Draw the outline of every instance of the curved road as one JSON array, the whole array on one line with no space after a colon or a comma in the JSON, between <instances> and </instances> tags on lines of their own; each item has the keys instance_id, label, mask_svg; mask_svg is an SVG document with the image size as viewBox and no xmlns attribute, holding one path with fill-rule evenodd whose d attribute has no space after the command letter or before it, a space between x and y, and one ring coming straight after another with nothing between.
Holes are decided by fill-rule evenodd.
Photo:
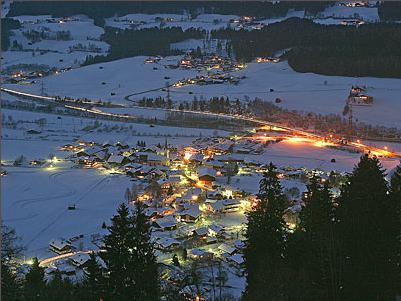
<instances>
[{"instance_id":1,"label":"curved road","mask_svg":"<svg viewBox=\"0 0 401 301\"><path fill-rule=\"evenodd\" d=\"M274 127L291 132L296 135L300 135L321 141L329 140L336 145L341 146L338 142L331 140L326 137L305 131L262 120L255 118L246 116L217 113L187 110L169 109L156 108L154 109L174 112L178 112L223 118L232 119L249 122L264 126ZM401 153L392 152L360 143L351 142L346 146L363 153L369 151L376 155L390 157L397 157L401 158ZM122 118L128 121L133 121L137 118L133 116L129 116L121 114L103 112L97 109L89 109L68 105L63 105L67 108L88 112L100 117L104 116ZM49 101L56 102L56 97L43 96L9 89L1 88L1 91L17 96L28 97L34 99L46 100ZM132 94L125 97L125 99L130 101L129 97L133 95ZM144 108L137 106L130 106L136 108Z\"/></svg>"}]
</instances>

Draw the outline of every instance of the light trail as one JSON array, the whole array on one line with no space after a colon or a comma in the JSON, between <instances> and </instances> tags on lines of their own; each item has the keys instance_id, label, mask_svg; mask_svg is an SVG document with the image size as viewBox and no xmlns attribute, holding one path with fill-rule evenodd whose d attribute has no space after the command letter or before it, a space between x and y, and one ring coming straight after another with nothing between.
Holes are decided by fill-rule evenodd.
<instances>
[{"instance_id":1,"label":"light trail","mask_svg":"<svg viewBox=\"0 0 401 301\"><path fill-rule=\"evenodd\" d=\"M353 142L343 145L337 142L333 139L302 130L284 126L274 123L246 116L225 114L223 113L217 113L201 111L181 110L177 109L155 108L146 108L151 109L200 115L246 121L257 124L263 127L270 127L276 130L288 131L296 136L303 136L314 140L315 145L319 147L330 146L349 147L363 153L369 153L376 156L395 157L401 158L401 153L392 152L387 149L383 149L366 145L362 143ZM131 115L127 115L103 112L97 109L90 109L67 105L63 105L67 108L90 113L95 115L112 117L115 118L121 118L127 120L135 120L135 117ZM22 96L45 100L56 101L56 97L52 97L32 94L9 89L1 88L1 91L12 94ZM143 109L145 107L136 106L134 105L129 108L139 108ZM295 137L291 136L293 141ZM131 101L127 97L126 100Z\"/></svg>"}]
</instances>

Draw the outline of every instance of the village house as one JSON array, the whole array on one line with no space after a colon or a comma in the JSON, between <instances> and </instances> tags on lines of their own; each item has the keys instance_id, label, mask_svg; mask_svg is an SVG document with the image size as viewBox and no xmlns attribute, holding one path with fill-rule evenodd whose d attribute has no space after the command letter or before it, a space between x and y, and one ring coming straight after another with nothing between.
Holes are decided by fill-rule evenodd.
<instances>
[{"instance_id":1,"label":"village house","mask_svg":"<svg viewBox=\"0 0 401 301\"><path fill-rule=\"evenodd\" d=\"M177 221L174 217L173 215L169 215L162 218L157 219L153 222L153 226L163 231L169 231L173 230L177 228Z\"/></svg>"},{"instance_id":2,"label":"village house","mask_svg":"<svg viewBox=\"0 0 401 301\"><path fill-rule=\"evenodd\" d=\"M211 186L216 179L215 176L216 172L212 169L204 168L202 168L198 170L198 181L203 185Z\"/></svg>"},{"instance_id":3,"label":"village house","mask_svg":"<svg viewBox=\"0 0 401 301\"><path fill-rule=\"evenodd\" d=\"M234 266L239 269L242 269L244 267L245 263L244 259L242 254L234 254L228 257L227 258L227 262L228 262Z\"/></svg>"},{"instance_id":4,"label":"village house","mask_svg":"<svg viewBox=\"0 0 401 301\"><path fill-rule=\"evenodd\" d=\"M190 205L183 211L178 213L179 218L181 222L195 223L198 222L201 216L201 213L198 205Z\"/></svg>"},{"instance_id":5,"label":"village house","mask_svg":"<svg viewBox=\"0 0 401 301\"><path fill-rule=\"evenodd\" d=\"M239 211L241 207L241 203L239 200L235 199L224 199L222 200L218 200L214 202L210 202L207 204L207 208L210 212L215 213L224 213L237 212Z\"/></svg>"},{"instance_id":6,"label":"village house","mask_svg":"<svg viewBox=\"0 0 401 301\"><path fill-rule=\"evenodd\" d=\"M191 250L189 254L189 257L196 260L209 260L213 259L213 253L201 249L195 248Z\"/></svg>"},{"instance_id":7,"label":"village house","mask_svg":"<svg viewBox=\"0 0 401 301\"><path fill-rule=\"evenodd\" d=\"M68 241L60 239L54 239L50 241L49 246L50 250L58 254L64 254L70 252L71 252L71 243Z\"/></svg>"},{"instance_id":8,"label":"village house","mask_svg":"<svg viewBox=\"0 0 401 301\"><path fill-rule=\"evenodd\" d=\"M228 258L230 256L234 255L234 252L235 254L237 250L236 248L225 243L222 243L218 248L218 250L221 256L223 256L223 258Z\"/></svg>"},{"instance_id":9,"label":"village house","mask_svg":"<svg viewBox=\"0 0 401 301\"><path fill-rule=\"evenodd\" d=\"M80 252L81 253L78 253L69 258L72 264L78 267L82 267L90 260L90 256L89 254Z\"/></svg>"},{"instance_id":10,"label":"village house","mask_svg":"<svg viewBox=\"0 0 401 301\"><path fill-rule=\"evenodd\" d=\"M128 157L125 157L121 155L112 155L108 158L107 162L109 165L114 166L120 166L124 165L128 163L130 163L130 161Z\"/></svg>"},{"instance_id":11,"label":"village house","mask_svg":"<svg viewBox=\"0 0 401 301\"><path fill-rule=\"evenodd\" d=\"M158 239L157 238L155 245L156 248L163 251L171 251L180 246L180 242L175 239L168 237L162 237Z\"/></svg>"}]
</instances>

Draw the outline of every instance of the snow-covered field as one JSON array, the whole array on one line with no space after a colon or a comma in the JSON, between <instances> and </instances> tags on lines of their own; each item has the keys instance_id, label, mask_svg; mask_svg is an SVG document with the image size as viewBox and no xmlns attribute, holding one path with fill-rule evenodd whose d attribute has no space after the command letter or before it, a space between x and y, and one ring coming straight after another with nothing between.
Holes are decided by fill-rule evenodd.
<instances>
[{"instance_id":1,"label":"snow-covered field","mask_svg":"<svg viewBox=\"0 0 401 301\"><path fill-rule=\"evenodd\" d=\"M360 7L340 6L338 3L325 9L321 14L322 17L347 18L360 18L365 21L372 22L377 22L381 20L378 14L378 7Z\"/></svg>"},{"instance_id":2,"label":"snow-covered field","mask_svg":"<svg viewBox=\"0 0 401 301\"><path fill-rule=\"evenodd\" d=\"M174 101L192 100L194 96L207 99L216 96L227 96L233 99L251 99L258 97L265 100L274 102L276 98L282 99L280 106L293 110L326 114L342 114L345 103L352 85L367 86L367 94L374 97L373 106L354 106L354 116L361 122L377 125L401 128L401 79L376 78L366 77L360 78L336 76L327 76L310 73L298 73L291 69L285 61L279 63L249 63L246 68L232 74L239 77L245 76L237 86L228 83L211 85L192 85L170 89L171 96ZM134 57L116 61L84 67L59 75L47 77L43 79L46 91L50 95L85 97L92 99L100 99L117 103L129 104L123 97L131 95L130 99L137 100L146 97L167 96L166 92L161 90L167 82L172 83L180 79L193 77L202 73L195 70L168 69L165 65L174 64L178 61L179 57L166 57L157 64L144 64L145 57ZM12 89L21 90L40 94L41 83L30 85L4 85Z\"/></svg>"},{"instance_id":3,"label":"snow-covered field","mask_svg":"<svg viewBox=\"0 0 401 301\"><path fill-rule=\"evenodd\" d=\"M228 28L239 29L243 28L241 24L233 21L236 20L240 20L241 16L233 15L209 14L201 14L192 19L189 15L165 14L130 14L120 17L106 18L106 25L112 27L124 29L131 28L139 29L156 27L158 28L179 27L185 30L192 28L200 29L208 31ZM259 20L256 22L265 25L279 22L292 17L304 17L304 11L299 11L289 10L285 16ZM252 25L244 28L253 29Z\"/></svg>"},{"instance_id":4,"label":"snow-covered field","mask_svg":"<svg viewBox=\"0 0 401 301\"><path fill-rule=\"evenodd\" d=\"M52 67L64 68L69 67L78 67L85 59L89 55L105 55L109 47L107 43L100 41L100 36L104 33L104 29L93 24L93 20L84 15L80 15L72 16L68 19L58 18L53 18L49 15L31 16L24 15L13 17L13 19L19 20L21 24L21 29L13 30L10 39L10 46L15 41L22 46L22 51L16 49L2 52L2 66L4 68L19 64L43 64ZM32 41L22 34L33 30L47 34L49 37L36 42ZM56 40L55 36L57 32L69 31L72 39L66 40ZM70 47L79 47L71 51Z\"/></svg>"},{"instance_id":5,"label":"snow-covered field","mask_svg":"<svg viewBox=\"0 0 401 301\"><path fill-rule=\"evenodd\" d=\"M64 164L57 164L61 166L52 171L45 168L8 168L9 175L2 179L2 210L4 223L15 228L27 249L26 255L43 257L49 254L48 244L51 239L62 237L71 237L82 234L88 235L95 232L99 232L103 221L108 221L118 205L123 201L123 191L130 186L129 179L123 176L113 175L106 175L94 170L88 170L63 167ZM67 205L76 204L77 210L68 212Z\"/></svg>"}]
</instances>

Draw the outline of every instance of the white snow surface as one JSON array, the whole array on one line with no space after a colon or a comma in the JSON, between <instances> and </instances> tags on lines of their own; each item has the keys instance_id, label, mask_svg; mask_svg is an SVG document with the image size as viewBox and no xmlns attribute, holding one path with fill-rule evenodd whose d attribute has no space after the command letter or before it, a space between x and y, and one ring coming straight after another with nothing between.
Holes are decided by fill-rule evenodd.
<instances>
[{"instance_id":1,"label":"white snow surface","mask_svg":"<svg viewBox=\"0 0 401 301\"><path fill-rule=\"evenodd\" d=\"M228 83L217 85L192 85L170 89L171 96L174 101L192 100L194 96L207 99L216 96L227 96L233 99L259 98L273 102L278 98L282 99L280 106L293 110L326 114L342 114L346 99L352 85L367 86L367 94L374 97L373 106L354 106L354 116L358 121L376 125L401 128L401 79L364 77L360 78L337 76L328 76L309 73L298 73L291 69L285 61L278 63L249 63L245 69L231 74L240 77L245 76L237 86ZM167 82L171 83L184 78L190 78L202 73L195 70L168 69L164 65L175 64L180 57L166 57L157 64L144 64L145 57L134 57L116 61L88 66L77 69L61 74L47 77L43 79L46 91L50 95L85 97L92 99L100 99L117 103L127 103L124 97L131 94L135 94L129 99L136 100L146 97L166 96L166 92L162 91ZM40 94L41 84L37 83L30 85L19 85L7 84L6 87ZM116 93L111 97L111 92Z\"/></svg>"}]
</instances>

